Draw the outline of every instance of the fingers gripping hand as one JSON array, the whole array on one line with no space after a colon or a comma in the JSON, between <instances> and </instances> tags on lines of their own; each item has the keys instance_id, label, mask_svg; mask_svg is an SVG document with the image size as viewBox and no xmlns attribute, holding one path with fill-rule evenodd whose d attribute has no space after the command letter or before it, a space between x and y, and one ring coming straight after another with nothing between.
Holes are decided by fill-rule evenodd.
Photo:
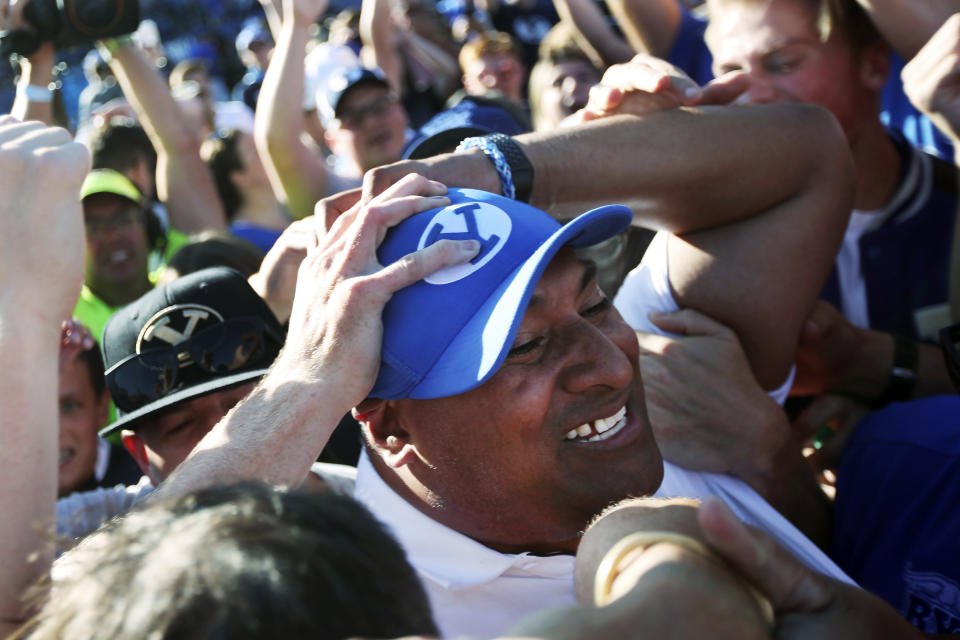
<instances>
[{"instance_id":1,"label":"fingers gripping hand","mask_svg":"<svg viewBox=\"0 0 960 640\"><path fill-rule=\"evenodd\" d=\"M680 465L699 470L745 475L765 471L791 435L781 409L759 386L736 336L730 329L695 311L688 309L669 314L653 313L649 317L658 327L679 337L637 333L641 349L640 363L648 410L656 438L665 458Z\"/></svg>"},{"instance_id":2,"label":"fingers gripping hand","mask_svg":"<svg viewBox=\"0 0 960 640\"><path fill-rule=\"evenodd\" d=\"M327 234L319 238L300 266L286 346L281 360L301 377L338 385L337 397L344 399L344 412L366 397L375 380L379 364L382 338L382 309L394 292L442 268L468 261L478 253L480 247L474 242L442 241L411 254L384 268L377 260L376 251L388 230L411 215L448 204L445 185L410 174L367 203L359 202L337 219Z\"/></svg>"},{"instance_id":3,"label":"fingers gripping hand","mask_svg":"<svg viewBox=\"0 0 960 640\"><path fill-rule=\"evenodd\" d=\"M89 166L89 153L63 129L48 127L38 122L22 123L9 116L0 116L0 193L4 194L0 208L0 305L13 304L20 312L59 328L61 321L69 316L78 294L83 271L84 236L79 198L80 186Z\"/></svg>"},{"instance_id":4,"label":"fingers gripping hand","mask_svg":"<svg viewBox=\"0 0 960 640\"><path fill-rule=\"evenodd\" d=\"M638 54L630 62L611 66L604 74L600 84L591 89L588 103L583 111L591 114L584 119L619 113L629 113L637 115L696 104L701 96L701 88L681 70L668 62L646 54Z\"/></svg>"}]
</instances>

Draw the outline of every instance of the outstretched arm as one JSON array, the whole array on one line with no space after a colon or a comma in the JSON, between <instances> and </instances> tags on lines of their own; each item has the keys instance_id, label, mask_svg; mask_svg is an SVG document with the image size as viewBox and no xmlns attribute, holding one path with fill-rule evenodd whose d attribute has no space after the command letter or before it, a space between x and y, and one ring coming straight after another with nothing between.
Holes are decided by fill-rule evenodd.
<instances>
[{"instance_id":1,"label":"outstretched arm","mask_svg":"<svg viewBox=\"0 0 960 640\"><path fill-rule=\"evenodd\" d=\"M277 43L265 76L255 114L255 140L277 199L285 204L293 217L298 219L311 215L314 205L326 192L328 173L322 157L303 142L304 114L301 108L304 88L304 58L310 27L326 9L327 0L283 0L284 17Z\"/></svg>"},{"instance_id":2,"label":"outstretched arm","mask_svg":"<svg viewBox=\"0 0 960 640\"><path fill-rule=\"evenodd\" d=\"M368 203L358 203L339 217L327 234L315 233L300 269L286 344L279 358L261 384L205 436L191 454L161 486L156 495L163 498L178 495L207 485L255 477L271 484L300 485L342 416L364 399L373 386L379 366L382 335L381 312L392 293L443 267L468 261L480 250L476 241L441 241L385 268L379 268L375 251L387 229L414 213L447 204L446 186L411 175Z\"/></svg>"},{"instance_id":3,"label":"outstretched arm","mask_svg":"<svg viewBox=\"0 0 960 640\"><path fill-rule=\"evenodd\" d=\"M157 196L166 205L173 226L178 230L186 233L225 228L226 217L209 170L199 157L200 134L184 115L163 79L152 66L142 51L129 41L115 40L115 49L110 56L110 66L158 154L157 171Z\"/></svg>"},{"instance_id":4,"label":"outstretched arm","mask_svg":"<svg viewBox=\"0 0 960 640\"><path fill-rule=\"evenodd\" d=\"M63 129L49 128L37 122L21 123L10 116L0 116L0 219L0 357L6 363L29 363L29 376L16 367L6 366L0 376L0 507L0 565L0 633L4 638L24 620L23 590L48 571L53 555L53 525L57 486L58 417L57 412L58 358L61 322L69 317L77 298L83 271L83 232L79 196L80 185L89 167L89 153Z\"/></svg>"},{"instance_id":5,"label":"outstretched arm","mask_svg":"<svg viewBox=\"0 0 960 640\"><path fill-rule=\"evenodd\" d=\"M777 388L785 379L793 360L799 331L833 263L851 205L852 167L847 148L834 118L821 109L804 105L768 105L764 106L666 110L639 116L620 115L557 131L515 137L535 169L532 203L549 210L561 203L567 212L618 201L632 206L637 224L674 233L669 246L671 286L681 307L695 308L734 330L742 344L758 380L765 389ZM492 164L477 150L461 154L450 154L417 162L404 162L371 171L364 180L367 193L376 192L409 171L417 171L454 186L470 186L500 192L499 180ZM763 314L752 312L760 300L765 306Z\"/></svg>"}]
</instances>

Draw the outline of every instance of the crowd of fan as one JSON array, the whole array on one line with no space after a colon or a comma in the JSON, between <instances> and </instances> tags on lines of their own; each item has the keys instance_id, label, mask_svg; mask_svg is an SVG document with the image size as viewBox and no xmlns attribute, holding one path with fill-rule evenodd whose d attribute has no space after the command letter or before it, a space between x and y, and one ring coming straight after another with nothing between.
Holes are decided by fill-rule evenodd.
<instances>
[{"instance_id":1,"label":"crowd of fan","mask_svg":"<svg viewBox=\"0 0 960 640\"><path fill-rule=\"evenodd\" d=\"M141 1L137 31L61 52L49 41L0 71L0 244L0 511L0 634L36 638L204 637L781 637L906 638L960 633L960 523L953 515L960 486L960 195L960 2L951 0L363 0L359 6L332 6L329 0ZM0 34L26 28L23 0L0 0Z\"/></svg>"}]
</instances>

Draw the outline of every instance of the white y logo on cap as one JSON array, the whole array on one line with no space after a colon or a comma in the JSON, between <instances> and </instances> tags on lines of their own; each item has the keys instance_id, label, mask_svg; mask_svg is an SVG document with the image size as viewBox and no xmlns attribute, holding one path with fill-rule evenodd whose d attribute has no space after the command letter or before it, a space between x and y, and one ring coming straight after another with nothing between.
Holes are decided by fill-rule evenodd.
<instances>
[{"instance_id":1,"label":"white y logo on cap","mask_svg":"<svg viewBox=\"0 0 960 640\"><path fill-rule=\"evenodd\" d=\"M447 207L438 212L426 227L418 244L418 250L428 246L439 240L445 239L458 240L476 240L482 245L478 255L468 263L445 268L425 278L426 282L436 285L449 284L460 280L474 273L486 264L504 247L512 228L512 222L508 214L501 209L487 203L471 202Z\"/></svg>"}]
</instances>

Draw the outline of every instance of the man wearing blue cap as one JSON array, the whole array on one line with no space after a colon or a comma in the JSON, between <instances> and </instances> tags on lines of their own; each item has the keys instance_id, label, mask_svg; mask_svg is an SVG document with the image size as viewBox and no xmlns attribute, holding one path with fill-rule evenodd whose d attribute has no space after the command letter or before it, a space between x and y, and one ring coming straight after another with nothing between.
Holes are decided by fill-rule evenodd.
<instances>
[{"instance_id":1,"label":"man wearing blue cap","mask_svg":"<svg viewBox=\"0 0 960 640\"><path fill-rule=\"evenodd\" d=\"M843 577L823 554L745 484L663 466L646 418L635 336L598 289L594 269L577 259L571 249L591 245L626 228L632 217L625 207L600 208L563 227L539 210L508 199L468 190L454 191L387 235L375 259L372 253L401 204L350 208L302 265L286 349L259 390L217 427L169 480L168 491L212 477L237 477L236 458L273 482L299 483L339 411L354 404L367 439L367 457L359 466L356 495L390 525L424 579L441 629L447 634L497 635L534 609L572 602L572 553L587 522L607 505L629 495L653 494L665 476L674 495L722 492L742 518L769 531L809 566ZM559 133L519 139L538 176L531 188L536 201L562 200L580 207L602 195L635 203L633 217L682 237L670 251L670 285L680 304L703 308L738 329L757 378L767 388L778 388L789 375L798 330L829 268L842 226L830 218L848 205L850 168L835 122L811 107L781 105L767 108L729 108L700 113L673 111L605 121ZM402 256L446 243L479 245L470 263L441 271L391 296L382 289L392 270L419 266ZM404 165L371 177L372 184L412 166L500 191L502 176L482 145L480 150ZM352 317L353 342L335 330L337 315ZM270 420L273 433L255 433L243 427ZM376 198L412 184L407 176ZM763 313L756 312L756 300L768 301ZM337 389L335 402L324 390Z\"/></svg>"},{"instance_id":2,"label":"man wearing blue cap","mask_svg":"<svg viewBox=\"0 0 960 640\"><path fill-rule=\"evenodd\" d=\"M394 509L393 528L403 540L404 517L425 519L446 530L443 537L432 536L430 554L409 553L431 591L445 634L456 633L447 611L460 605L459 629L499 626L546 603L560 604L573 598L572 561L562 555L535 555L573 550L586 522L575 522L572 512L588 513L633 482L637 491L652 491L661 470L646 420L632 334L596 290L590 268L569 251L617 232L631 217L623 207L602 207L562 227L537 210L484 193L446 190L443 185L412 175L369 201L349 208L312 248L302 266L287 345L280 360L257 389L209 433L158 494L254 474L272 482L299 483L343 410L369 394L386 397L364 403L369 443L381 485ZM700 520L712 546L766 592L783 624L782 637L875 637L879 625L891 637L904 637L891 610L868 595L816 575L707 504ZM5 491L4 558L17 558L13 571L3 573L0 625L15 624L21 616L19 590L49 559L49 538L36 536L35 523L48 521L52 491ZM795 166L801 187L788 180L774 206L747 220L772 215L767 230L801 212L820 222L818 210L841 196L849 172L829 161ZM3 433L50 463L54 447L27 418L30 409L52 416L52 376L37 372L43 384L0 386L12 414L3 416ZM52 337L68 304L27 314L12 304L1 309L14 332L0 343L12 357L38 356L50 373L56 353L17 339L41 328ZM784 135L781 141L805 151L837 141L828 123L807 109L777 109L772 121ZM433 354L415 354L393 343L388 326L410 322L390 316L406 303L439 302L439 308L419 308L419 331L430 332L432 319L449 344L428 346ZM45 230L27 246L48 249L33 265L45 279L44 302L70 289L48 264L77 265L81 254L61 251ZM50 466L20 455L3 467L7 485L16 489L42 477L52 490ZM79 222L77 207L63 191L44 201L19 198L35 215L54 210L72 232ZM0 218L1 238L32 238L9 206ZM37 294L4 269L0 277L26 309ZM445 559L461 579L443 584L433 579L426 562L441 570ZM794 242L781 234L770 237L774 258ZM435 367L455 363L454 382L439 381ZM728 213L728 194L718 193L716 223ZM10 265L26 258L16 242L7 247ZM490 514L484 525L470 526L471 513L478 508ZM448 288L449 297L422 291L425 283ZM18 562L35 548L41 557L29 567ZM386 301L412 283L407 295L394 298L380 323ZM469 296L468 278L489 296ZM448 468L460 464L470 477L451 475ZM716 620L728 631L740 616ZM544 472L540 479L523 471L530 465ZM389 433L385 428L387 411L396 415ZM495 561L493 567L475 563L479 555ZM460 389L458 396L419 399ZM804 144L801 133L817 134L817 141ZM642 475L635 482L626 475L632 466ZM83 166L68 172L78 185ZM519 448L531 455L524 458L506 449ZM449 486L442 485L435 474L447 474ZM556 462L560 470L544 469L544 462ZM685 211L672 208L682 226ZM689 239L704 247L707 235ZM381 351L388 358L379 377ZM388 507L373 501L383 518ZM408 467L403 481L396 471Z\"/></svg>"}]
</instances>

